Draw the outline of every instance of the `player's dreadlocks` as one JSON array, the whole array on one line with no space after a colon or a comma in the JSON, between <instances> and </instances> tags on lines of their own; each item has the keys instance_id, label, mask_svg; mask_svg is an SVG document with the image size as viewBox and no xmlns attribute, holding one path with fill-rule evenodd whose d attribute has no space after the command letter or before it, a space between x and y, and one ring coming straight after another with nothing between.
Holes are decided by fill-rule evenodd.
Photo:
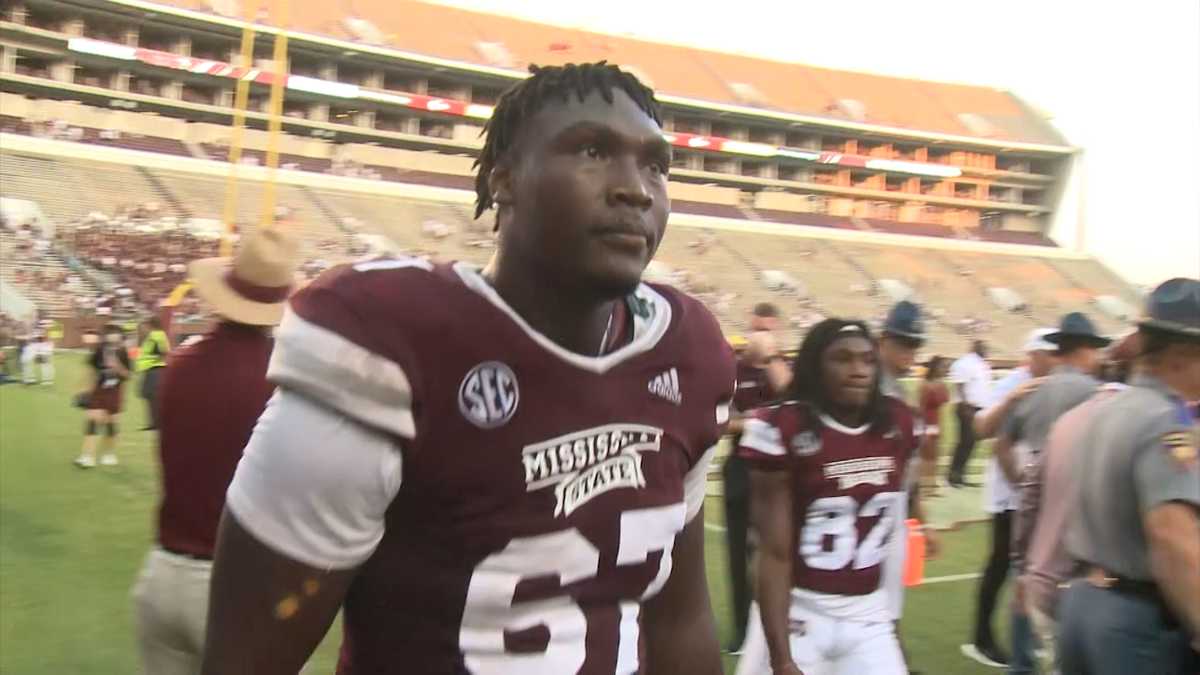
<instances>
[{"instance_id":1,"label":"player's dreadlocks","mask_svg":"<svg viewBox=\"0 0 1200 675\"><path fill-rule=\"evenodd\" d=\"M499 163L515 141L523 124L543 107L547 101L555 99L566 102L572 93L581 101L593 91L599 91L608 103L613 103L613 89L619 89L661 126L660 110L652 90L644 85L633 75L601 60L596 63L572 64L542 67L531 65L529 69L531 76L509 88L500 98L483 132L486 136L485 144L476 162L476 218L494 205L488 182L492 169Z\"/></svg>"},{"instance_id":2,"label":"player's dreadlocks","mask_svg":"<svg viewBox=\"0 0 1200 675\"><path fill-rule=\"evenodd\" d=\"M877 348L877 342L864 322L834 318L828 318L813 326L805 337L795 358L793 368L793 377L788 399L806 403L818 410L828 412L830 408L829 395L825 388L821 360L826 349L837 340L849 336L861 336ZM880 385L880 378L877 372L866 407L866 418L874 430L886 429L892 421Z\"/></svg>"}]
</instances>

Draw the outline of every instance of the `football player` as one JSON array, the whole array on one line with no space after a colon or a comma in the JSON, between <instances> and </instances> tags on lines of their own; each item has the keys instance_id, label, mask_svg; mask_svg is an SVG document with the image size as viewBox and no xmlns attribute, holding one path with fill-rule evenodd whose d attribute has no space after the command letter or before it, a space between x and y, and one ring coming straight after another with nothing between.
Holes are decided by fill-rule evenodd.
<instances>
[{"instance_id":1,"label":"football player","mask_svg":"<svg viewBox=\"0 0 1200 675\"><path fill-rule=\"evenodd\" d=\"M919 444L909 406L881 392L877 345L864 323L830 318L815 326L806 337L795 360L793 384L786 403L760 411L746 426L738 453L752 466L752 520L761 540L757 596L760 620L753 621L738 675L861 675L899 675L907 672L895 632L887 595L881 584L883 561L894 553L890 543L910 461Z\"/></svg>"},{"instance_id":2,"label":"football player","mask_svg":"<svg viewBox=\"0 0 1200 675\"><path fill-rule=\"evenodd\" d=\"M340 674L507 674L720 673L720 659L704 571L702 510L707 466L728 419L734 376L734 358L713 316L696 301L672 288L641 283L641 275L662 240L668 216L667 175L671 160L653 93L626 71L601 63L531 69L532 75L503 94L489 122L478 166L477 216L495 207L498 251L485 270L466 264L434 265L423 259L384 259L333 269L294 296L277 336L268 376L279 388L250 441L229 491L215 559L204 674L296 674L343 608Z\"/></svg>"}]
</instances>

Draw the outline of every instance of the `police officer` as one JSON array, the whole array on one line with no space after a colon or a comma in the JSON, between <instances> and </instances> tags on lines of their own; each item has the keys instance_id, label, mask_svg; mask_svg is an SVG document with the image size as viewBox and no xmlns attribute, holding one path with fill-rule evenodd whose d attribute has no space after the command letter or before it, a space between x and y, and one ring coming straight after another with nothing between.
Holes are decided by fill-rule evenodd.
<instances>
[{"instance_id":1,"label":"police officer","mask_svg":"<svg viewBox=\"0 0 1200 675\"><path fill-rule=\"evenodd\" d=\"M925 344L926 334L920 306L905 299L895 304L886 317L879 344L880 386L882 393L912 405L910 398L900 381L912 369L918 350ZM896 504L896 527L889 544L891 552L884 561L883 582L890 613L896 624L897 635L903 650L903 642L899 622L902 614L904 593L903 572L908 542L908 514L921 521L926 521L919 499L919 476L921 472L919 462L914 460L907 469L907 495ZM940 546L938 537L933 530L925 530L927 553L935 557ZM923 420L921 411L916 410L916 419Z\"/></svg>"},{"instance_id":2,"label":"police officer","mask_svg":"<svg viewBox=\"0 0 1200 675\"><path fill-rule=\"evenodd\" d=\"M1133 378L1131 387L1100 404L1090 429L1081 437L1079 447L1088 449L1088 461L1078 464L1080 495L1066 534L1066 547L1080 568L1062 598L1059 610L1061 665L1063 675L1124 675L1130 673L1177 675L1196 672L1188 646L1200 647L1200 465L1197 461L1198 424L1187 402L1200 400L1200 279L1172 279L1157 287L1148 299L1147 318L1138 324L1142 347L1141 372Z\"/></svg>"},{"instance_id":3,"label":"police officer","mask_svg":"<svg viewBox=\"0 0 1200 675\"><path fill-rule=\"evenodd\" d=\"M879 346L881 387L883 394L908 402L908 397L899 379L908 374L914 363L917 352L923 345L926 339L923 320L919 306L909 301L902 301L895 304L887 316L883 329Z\"/></svg>"},{"instance_id":4,"label":"police officer","mask_svg":"<svg viewBox=\"0 0 1200 675\"><path fill-rule=\"evenodd\" d=\"M1084 313L1072 312L1062 317L1058 331L1044 337L1048 342L1057 346L1058 364L1037 390L1022 400L1002 424L994 450L1001 471L1010 485L1019 485L1022 470L1041 453L1053 425L1066 413L1093 396L1102 383L1096 378L1104 357L1104 350L1112 341L1099 335L1092 321ZM1011 656L1008 671L1014 675L1024 675L1034 671L1034 637L1031 624L1018 597L1011 618ZM1022 574L1023 551L1011 549L1015 575ZM1017 445L1022 443L1025 453L1018 452Z\"/></svg>"}]
</instances>

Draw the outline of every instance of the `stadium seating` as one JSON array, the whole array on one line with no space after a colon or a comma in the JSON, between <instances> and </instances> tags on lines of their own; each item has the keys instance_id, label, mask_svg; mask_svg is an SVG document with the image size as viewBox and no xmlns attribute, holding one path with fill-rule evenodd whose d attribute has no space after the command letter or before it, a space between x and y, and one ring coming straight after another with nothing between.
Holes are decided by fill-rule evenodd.
<instances>
[{"instance_id":1,"label":"stadium seating","mask_svg":"<svg viewBox=\"0 0 1200 675\"><path fill-rule=\"evenodd\" d=\"M1055 243L1040 233L976 228L955 228L942 224L856 217L815 212L803 195L777 191L741 192L736 188L671 181L670 185L675 211L705 216L765 220L782 223L933 237L965 238L1002 243L1051 246ZM53 136L85 143L221 161L228 156L229 130L218 125L146 117L145 129L127 117L112 122L121 129L100 129L92 125L109 122L109 112L93 106L0 94L12 106L38 109L40 115L53 118L33 125L15 117L0 117L0 127L15 133ZM436 152L422 152L353 144L337 146L351 163L349 170L328 144L285 134L280 141L279 168L359 177L453 189L474 189L469 158ZM266 139L263 131L248 128L244 133L241 161L250 165L266 166ZM682 172L692 179L705 174Z\"/></svg>"},{"instance_id":2,"label":"stadium seating","mask_svg":"<svg viewBox=\"0 0 1200 675\"><path fill-rule=\"evenodd\" d=\"M720 218L724 222L768 220L855 232L857 241L804 236L777 236L748 227L741 231L670 227L657 259L670 280L707 302L729 334L742 332L746 315L755 303L769 299L783 308L791 342L797 341L801 331L825 315L859 316L878 325L893 300L879 281L891 279L912 290L929 311L932 334L929 350L957 354L968 337L985 336L1002 350L1014 348L1031 326L1050 325L1067 309L1084 309L1096 314L1092 299L1101 292L1134 302L1134 293L1094 261L999 255L955 249L926 249L869 242L871 233L882 229L881 222L742 205L737 190L688 184L674 191L674 212ZM485 264L494 246L489 215L476 222L469 205L395 196L387 192L347 192L334 187L285 181L277 183L275 204L283 209L277 216L300 230L305 255L317 270L373 248ZM132 204L178 222L192 217L216 224L223 218L226 184L223 172L206 173L4 151L0 151L5 195L36 201L51 220L68 228L96 211L108 215L128 212ZM356 171L369 167L383 180L474 190L470 176L416 171L359 162ZM182 278L180 274L142 275L111 268L115 282L131 288L136 299L148 305ZM233 220L241 227L255 227L262 213L264 184L254 179L239 181ZM1008 288L1028 301L1028 311L1017 315L1004 311L987 298L989 288ZM769 288L765 273L778 270L797 283L795 288ZM1118 332L1120 323L1106 317L1096 318L1107 331ZM310 171L332 167L313 159L299 168ZM200 145L206 155L222 155L220 146ZM908 234L933 234L923 226L911 226ZM84 250L79 254L94 263L95 256ZM247 155L261 158L261 151L251 149ZM73 189L62 190L64 176Z\"/></svg>"}]
</instances>

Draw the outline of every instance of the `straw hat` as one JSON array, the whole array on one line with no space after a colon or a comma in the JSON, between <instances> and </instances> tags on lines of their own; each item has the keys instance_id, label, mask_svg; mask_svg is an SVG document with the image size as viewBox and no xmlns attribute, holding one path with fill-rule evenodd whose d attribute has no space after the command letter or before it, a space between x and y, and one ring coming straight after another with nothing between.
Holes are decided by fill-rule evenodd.
<instances>
[{"instance_id":1,"label":"straw hat","mask_svg":"<svg viewBox=\"0 0 1200 675\"><path fill-rule=\"evenodd\" d=\"M234 258L222 257L197 260L191 263L189 272L196 291L200 297L212 306L217 314L239 323L260 326L275 326L281 321L286 301L293 289L294 275L299 265L300 257L299 242L295 237L276 228L261 228L242 238L241 245Z\"/></svg>"}]
</instances>

